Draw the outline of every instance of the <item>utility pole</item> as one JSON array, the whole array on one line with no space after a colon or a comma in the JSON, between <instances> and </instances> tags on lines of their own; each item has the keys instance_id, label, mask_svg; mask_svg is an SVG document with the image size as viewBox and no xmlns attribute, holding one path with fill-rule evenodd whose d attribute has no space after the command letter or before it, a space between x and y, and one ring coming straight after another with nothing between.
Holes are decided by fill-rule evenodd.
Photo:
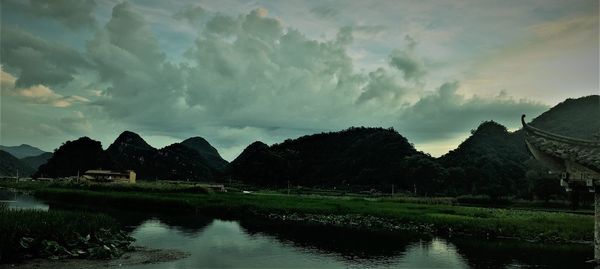
<instances>
[{"instance_id":1,"label":"utility pole","mask_svg":"<svg viewBox=\"0 0 600 269\"><path fill-rule=\"evenodd\" d=\"M393 198L394 195L394 184L392 184L392 191L391 192Z\"/></svg>"},{"instance_id":2,"label":"utility pole","mask_svg":"<svg viewBox=\"0 0 600 269\"><path fill-rule=\"evenodd\" d=\"M287 194L290 195L290 182L288 179L287 184Z\"/></svg>"},{"instance_id":3,"label":"utility pole","mask_svg":"<svg viewBox=\"0 0 600 269\"><path fill-rule=\"evenodd\" d=\"M16 180L18 183L19 179L19 169L17 169Z\"/></svg>"}]
</instances>

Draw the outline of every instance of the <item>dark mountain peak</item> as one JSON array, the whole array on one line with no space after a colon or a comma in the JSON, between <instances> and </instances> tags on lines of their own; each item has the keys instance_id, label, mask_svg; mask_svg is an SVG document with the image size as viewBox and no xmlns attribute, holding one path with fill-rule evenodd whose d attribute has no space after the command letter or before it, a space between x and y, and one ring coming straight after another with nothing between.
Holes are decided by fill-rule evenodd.
<instances>
[{"instance_id":1,"label":"dark mountain peak","mask_svg":"<svg viewBox=\"0 0 600 269\"><path fill-rule=\"evenodd\" d=\"M38 148L26 144L22 144L18 146L1 146L0 144L0 150L2 150L10 154L19 159L26 157L35 156L39 155L46 152Z\"/></svg>"},{"instance_id":2,"label":"dark mountain peak","mask_svg":"<svg viewBox=\"0 0 600 269\"><path fill-rule=\"evenodd\" d=\"M488 121L485 121L480 124L477 129L470 131L474 135L489 135L508 134L508 132L507 128L503 125L492 120Z\"/></svg>"},{"instance_id":3,"label":"dark mountain peak","mask_svg":"<svg viewBox=\"0 0 600 269\"><path fill-rule=\"evenodd\" d=\"M269 152L269 146L266 144L260 141L255 141L246 147L232 162L233 165L235 163L246 162L257 156L257 154L265 153Z\"/></svg>"},{"instance_id":4,"label":"dark mountain peak","mask_svg":"<svg viewBox=\"0 0 600 269\"><path fill-rule=\"evenodd\" d=\"M260 149L264 149L269 147L268 145L261 141L256 141L252 143L243 151L249 150Z\"/></svg>"},{"instance_id":5,"label":"dark mountain peak","mask_svg":"<svg viewBox=\"0 0 600 269\"><path fill-rule=\"evenodd\" d=\"M73 148L79 146L86 146L95 147L100 146L101 149L101 141L97 141L90 138L86 136L84 136L72 141L67 141L61 145L57 151L61 149L62 148L68 148L72 147Z\"/></svg>"},{"instance_id":6,"label":"dark mountain peak","mask_svg":"<svg viewBox=\"0 0 600 269\"><path fill-rule=\"evenodd\" d=\"M110 149L116 147L120 148L129 147L142 150L153 150L154 148L147 143L142 137L135 133L130 131L123 131L117 138L109 147L108 150L111 151L115 149Z\"/></svg>"},{"instance_id":7,"label":"dark mountain peak","mask_svg":"<svg viewBox=\"0 0 600 269\"><path fill-rule=\"evenodd\" d=\"M164 179L191 180L214 180L219 179L222 175L221 171L212 168L204 156L194 149L180 143L174 143L158 150L156 154L153 156L151 170L153 171L153 175L159 178Z\"/></svg>"},{"instance_id":8,"label":"dark mountain peak","mask_svg":"<svg viewBox=\"0 0 600 269\"><path fill-rule=\"evenodd\" d=\"M209 154L218 155L220 156L217 150L205 139L197 136L198 137L192 137L185 140L181 142L181 144L191 148L201 153Z\"/></svg>"},{"instance_id":9,"label":"dark mountain peak","mask_svg":"<svg viewBox=\"0 0 600 269\"><path fill-rule=\"evenodd\" d=\"M205 158L209 166L218 170L222 170L226 168L229 163L221 157L216 148L214 148L206 139L196 136L198 137L192 137L185 140L180 143L180 144L192 149L200 154L204 158Z\"/></svg>"}]
</instances>

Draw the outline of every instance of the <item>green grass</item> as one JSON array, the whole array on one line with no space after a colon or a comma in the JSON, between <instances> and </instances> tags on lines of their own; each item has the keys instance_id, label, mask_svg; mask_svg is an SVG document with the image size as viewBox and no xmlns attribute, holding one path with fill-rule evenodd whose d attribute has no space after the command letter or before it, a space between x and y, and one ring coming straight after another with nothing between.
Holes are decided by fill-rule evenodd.
<instances>
[{"instance_id":1,"label":"green grass","mask_svg":"<svg viewBox=\"0 0 600 269\"><path fill-rule=\"evenodd\" d=\"M97 183L86 181L77 182L65 181L58 181L54 182L44 181L23 181L17 182L10 180L12 181L0 181L0 187L21 189L24 190L36 190L46 188L63 188L98 191L120 191L143 192L166 193L200 193L205 194L213 192L205 184L195 183L178 183L158 181L142 181L135 184L117 183Z\"/></svg>"},{"instance_id":2,"label":"green grass","mask_svg":"<svg viewBox=\"0 0 600 269\"><path fill-rule=\"evenodd\" d=\"M531 240L552 241L591 241L593 234L593 217L566 213L556 213L535 211L458 206L439 204L418 204L385 199L377 200L369 200L360 198L346 199L333 199L322 197L225 193L201 194L181 193L171 194L147 192L82 190L50 187L38 190L37 195L48 199L66 202L123 207L190 211L229 216L281 214L353 215L360 216L373 216L399 223L425 224L433 226L435 231L469 234L480 237L514 237Z\"/></svg>"},{"instance_id":3,"label":"green grass","mask_svg":"<svg viewBox=\"0 0 600 269\"><path fill-rule=\"evenodd\" d=\"M21 210L9 209L4 204L0 209L0 263L30 257L59 257L63 256L76 257L88 257L103 258L122 251L119 247L111 246L116 244L127 247L126 241L130 239L120 232L119 225L113 218L100 214L83 213L59 211ZM111 251L106 252L104 246L98 242L104 242ZM119 240L115 240L115 236L119 236Z\"/></svg>"}]
</instances>

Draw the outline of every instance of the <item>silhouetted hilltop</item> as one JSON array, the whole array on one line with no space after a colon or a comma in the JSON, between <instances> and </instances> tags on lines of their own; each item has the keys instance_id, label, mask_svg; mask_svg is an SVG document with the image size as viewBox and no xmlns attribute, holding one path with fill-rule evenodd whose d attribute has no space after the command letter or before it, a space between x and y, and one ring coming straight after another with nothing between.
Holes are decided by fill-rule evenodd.
<instances>
[{"instance_id":1,"label":"silhouetted hilltop","mask_svg":"<svg viewBox=\"0 0 600 269\"><path fill-rule=\"evenodd\" d=\"M212 181L219 180L222 176L221 174L210 166L205 158L198 152L180 143L175 143L158 150L146 166L147 174L154 176L159 179L175 180L202 181Z\"/></svg>"},{"instance_id":2,"label":"silhouetted hilltop","mask_svg":"<svg viewBox=\"0 0 600 269\"><path fill-rule=\"evenodd\" d=\"M215 169L223 171L226 169L229 163L221 157L216 148L215 148L207 141L201 137L193 137L185 140L181 142L181 144L190 148L194 150L204 157L210 166Z\"/></svg>"},{"instance_id":3,"label":"silhouetted hilltop","mask_svg":"<svg viewBox=\"0 0 600 269\"><path fill-rule=\"evenodd\" d=\"M472 135L455 149L439 158L440 163L450 171L447 185L451 193L486 194L492 196L524 196L537 195L536 190L542 189L539 184L553 185L548 188L553 190L552 195L560 195L562 188L558 188L559 180L546 182L525 177L526 172L535 166L535 161L530 160L531 156L525 145L523 131L508 132L504 126L492 121L488 121L481 124L476 130L472 131ZM600 96L595 95L574 99L569 99L553 107L533 120L530 125L552 132L563 135L587 139L593 139L593 135L600 130ZM550 195L544 192L544 196Z\"/></svg>"},{"instance_id":4,"label":"silhouetted hilltop","mask_svg":"<svg viewBox=\"0 0 600 269\"><path fill-rule=\"evenodd\" d=\"M67 141L57 149L47 163L40 166L34 177L62 177L75 176L79 173L82 174L86 171L92 169L109 169L114 166L109 157L104 151L100 142L91 139L87 137L82 137L73 141Z\"/></svg>"},{"instance_id":5,"label":"silhouetted hilltop","mask_svg":"<svg viewBox=\"0 0 600 269\"><path fill-rule=\"evenodd\" d=\"M568 99L553 107L531 121L531 125L538 128L555 133L567 136L591 140L596 138L595 135L600 135L600 95L592 95L575 99Z\"/></svg>"},{"instance_id":6,"label":"silhouetted hilltop","mask_svg":"<svg viewBox=\"0 0 600 269\"><path fill-rule=\"evenodd\" d=\"M525 189L527 184L523 179L525 172L525 161L530 158L522 137L509 132L504 126L492 121L482 123L476 130L472 131L472 135L456 148L438 159L447 168L457 167L465 180L459 184L456 180L448 183L455 193L463 193L486 194L492 196L514 195L518 191Z\"/></svg>"},{"instance_id":7,"label":"silhouetted hilltop","mask_svg":"<svg viewBox=\"0 0 600 269\"><path fill-rule=\"evenodd\" d=\"M157 152L157 150L151 146L142 138L137 134L129 131L125 131L119 135L115 141L107 148L106 152L114 164L113 168L121 170L134 170L140 179L148 177L156 177L151 173L148 172L153 169L147 166L152 166L151 160L152 160Z\"/></svg>"},{"instance_id":8,"label":"silhouetted hilltop","mask_svg":"<svg viewBox=\"0 0 600 269\"><path fill-rule=\"evenodd\" d=\"M176 143L158 150L149 145L144 139L137 134L129 131L125 131L119 135L106 151L103 151L100 142L84 137L74 141L69 141L59 148L48 162L40 167L35 176L52 177L59 177L76 176L78 171L82 174L87 170L92 169L127 170L134 170L140 180L149 179L169 180L212 181L223 179L223 172L213 168L203 156L195 150L180 143Z\"/></svg>"},{"instance_id":9,"label":"silhouetted hilltop","mask_svg":"<svg viewBox=\"0 0 600 269\"><path fill-rule=\"evenodd\" d=\"M354 127L343 131L317 134L304 136L296 139L289 139L282 143L268 146L261 142L255 142L249 146L231 163L232 175L234 179L257 184L285 186L289 180L291 184L313 186L352 185L376 185L386 182L390 182L403 176L400 170L405 157L415 155L424 155L415 150L413 146L402 136L393 129Z\"/></svg>"},{"instance_id":10,"label":"silhouetted hilltop","mask_svg":"<svg viewBox=\"0 0 600 269\"><path fill-rule=\"evenodd\" d=\"M26 157L20 159L23 163L27 164L27 165L35 170L36 170L42 165L46 163L53 155L52 153L46 152L39 155Z\"/></svg>"},{"instance_id":11,"label":"silhouetted hilltop","mask_svg":"<svg viewBox=\"0 0 600 269\"><path fill-rule=\"evenodd\" d=\"M1 146L0 144L0 150L2 150L10 154L18 159L21 159L25 157L36 156L46 152L38 148L26 144L22 144L18 146Z\"/></svg>"},{"instance_id":12,"label":"silhouetted hilltop","mask_svg":"<svg viewBox=\"0 0 600 269\"><path fill-rule=\"evenodd\" d=\"M124 132L103 152L100 143L86 137L64 143L49 161L40 167L36 175L50 177L73 176L88 169L134 169L140 179L153 179L218 181L228 177L247 183L265 186L285 186L289 183L293 185L326 187L341 186L347 187L358 186L388 189L393 183L397 191L414 192L420 195L442 195L485 194L493 197L506 196L530 196L540 189L536 182L525 176L530 156L525 146L522 130L510 132L503 126L493 121L486 121L472 131L472 135L455 149L437 159L417 151L405 138L393 129L354 127L342 131L307 135L270 146L258 141L251 144L228 166L216 149L201 137L194 137L158 150L149 145L138 135L128 131ZM532 125L550 131L565 135L590 139L600 126L599 96L589 96L576 99L568 99L533 120Z\"/></svg>"},{"instance_id":13,"label":"silhouetted hilltop","mask_svg":"<svg viewBox=\"0 0 600 269\"><path fill-rule=\"evenodd\" d=\"M24 163L11 154L5 151L0 150L0 176L17 177L15 176L23 177L30 176L35 170Z\"/></svg>"}]
</instances>

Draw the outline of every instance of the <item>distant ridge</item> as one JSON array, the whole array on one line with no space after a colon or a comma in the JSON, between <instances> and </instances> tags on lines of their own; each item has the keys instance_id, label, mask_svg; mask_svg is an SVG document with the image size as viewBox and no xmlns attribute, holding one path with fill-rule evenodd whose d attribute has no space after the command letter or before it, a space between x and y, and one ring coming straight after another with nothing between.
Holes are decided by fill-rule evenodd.
<instances>
[{"instance_id":1,"label":"distant ridge","mask_svg":"<svg viewBox=\"0 0 600 269\"><path fill-rule=\"evenodd\" d=\"M23 163L27 164L30 167L37 170L41 165L46 163L53 155L53 153L46 152L36 156L23 157L25 158L20 159Z\"/></svg>"},{"instance_id":2,"label":"distant ridge","mask_svg":"<svg viewBox=\"0 0 600 269\"><path fill-rule=\"evenodd\" d=\"M31 146L26 144L22 144L18 146L4 146L0 145L0 150L2 150L6 152L19 159L26 157L37 156L41 154L46 152L36 147Z\"/></svg>"},{"instance_id":3,"label":"distant ridge","mask_svg":"<svg viewBox=\"0 0 600 269\"><path fill-rule=\"evenodd\" d=\"M35 170L19 160L14 156L7 152L0 149L0 176L16 177L17 175L20 177L26 177L31 175Z\"/></svg>"}]
</instances>

